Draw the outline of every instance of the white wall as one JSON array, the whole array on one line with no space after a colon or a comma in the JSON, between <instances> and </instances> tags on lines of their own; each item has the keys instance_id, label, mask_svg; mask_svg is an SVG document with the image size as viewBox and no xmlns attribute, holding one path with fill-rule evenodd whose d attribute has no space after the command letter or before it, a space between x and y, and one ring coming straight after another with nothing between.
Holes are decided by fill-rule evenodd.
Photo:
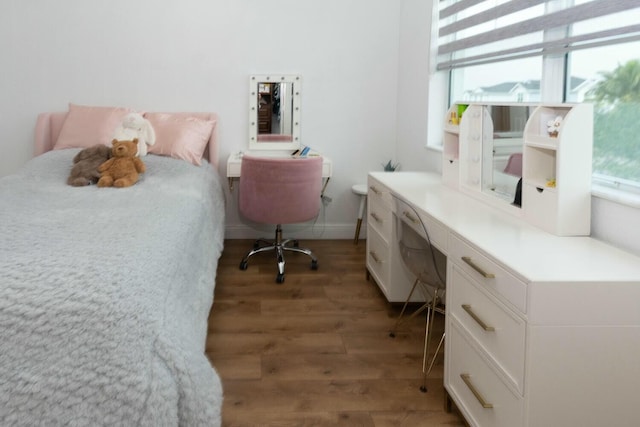
<instances>
[{"instance_id":1,"label":"white wall","mask_svg":"<svg viewBox=\"0 0 640 427\"><path fill-rule=\"evenodd\" d=\"M425 149L428 141L429 96L430 47L432 26L432 2L423 0L404 0L401 15L399 57L398 104L397 124L398 130L398 140L396 156L401 165L401 170L424 170L439 171L439 156Z\"/></svg>"},{"instance_id":2,"label":"white wall","mask_svg":"<svg viewBox=\"0 0 640 427\"><path fill-rule=\"evenodd\" d=\"M300 73L303 77L301 141L330 156L334 163L334 173L326 192L333 200L322 216L325 226L317 225L312 232L315 237L353 237L359 200L351 191L352 184L365 182L368 170L381 170L381 164L394 156L396 140L397 71L401 4L395 0L169 0L67 0L55 2L44 0L7 0L0 2L0 56L3 62L0 77L0 176L12 173L31 157L35 116L42 111L66 109L68 102L92 105L119 105L155 111L216 111L219 115L220 158L224 160L229 154L246 148L248 139L248 75L254 73ZM245 228L237 216L234 192L228 203L228 231L241 234Z\"/></svg>"}]
</instances>

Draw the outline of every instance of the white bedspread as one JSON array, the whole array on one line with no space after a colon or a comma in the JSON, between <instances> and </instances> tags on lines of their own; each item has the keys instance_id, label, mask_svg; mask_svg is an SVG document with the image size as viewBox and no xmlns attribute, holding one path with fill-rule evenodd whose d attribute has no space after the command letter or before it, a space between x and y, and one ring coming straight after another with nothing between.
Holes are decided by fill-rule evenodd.
<instances>
[{"instance_id":1,"label":"white bedspread","mask_svg":"<svg viewBox=\"0 0 640 427\"><path fill-rule=\"evenodd\" d=\"M199 168L183 161L151 155L143 158L148 170L135 186L123 189L69 186L65 184L76 149L49 152L30 161L20 173L0 179L0 425L39 426L175 426L219 426L222 395L220 380L204 353L208 313L212 303L216 268L224 233L224 201L219 176L207 163Z\"/></svg>"}]
</instances>

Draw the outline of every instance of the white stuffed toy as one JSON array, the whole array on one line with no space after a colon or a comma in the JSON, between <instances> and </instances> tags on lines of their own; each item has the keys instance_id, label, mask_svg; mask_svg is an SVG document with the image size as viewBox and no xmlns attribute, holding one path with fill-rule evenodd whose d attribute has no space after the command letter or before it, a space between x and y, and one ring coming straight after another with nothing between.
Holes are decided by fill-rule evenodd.
<instances>
[{"instance_id":1,"label":"white stuffed toy","mask_svg":"<svg viewBox=\"0 0 640 427\"><path fill-rule=\"evenodd\" d=\"M562 124L563 118L562 116L558 116L554 119L550 120L548 120L547 125L547 131L549 135L549 136L556 137L558 136L559 130Z\"/></svg>"},{"instance_id":2,"label":"white stuffed toy","mask_svg":"<svg viewBox=\"0 0 640 427\"><path fill-rule=\"evenodd\" d=\"M147 145L154 145L156 138L154 130L150 122L138 113L130 113L125 116L121 125L117 127L112 138L120 141L123 140L132 140L136 137L138 140L138 149L137 156L140 157L147 155Z\"/></svg>"}]
</instances>

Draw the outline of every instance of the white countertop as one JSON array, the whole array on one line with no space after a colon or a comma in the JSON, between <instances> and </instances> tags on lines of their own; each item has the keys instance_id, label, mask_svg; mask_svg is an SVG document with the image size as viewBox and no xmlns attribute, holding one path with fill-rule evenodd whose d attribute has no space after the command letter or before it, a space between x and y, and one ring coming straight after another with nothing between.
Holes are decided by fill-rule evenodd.
<instances>
[{"instance_id":1,"label":"white countertop","mask_svg":"<svg viewBox=\"0 0 640 427\"><path fill-rule=\"evenodd\" d=\"M386 186L395 194L444 225L449 229L483 250L526 281L549 282L637 282L640 286L640 258L632 254L590 237L559 237L537 228L523 220L448 187L442 184L440 174L418 172L374 172L369 174Z\"/></svg>"}]
</instances>

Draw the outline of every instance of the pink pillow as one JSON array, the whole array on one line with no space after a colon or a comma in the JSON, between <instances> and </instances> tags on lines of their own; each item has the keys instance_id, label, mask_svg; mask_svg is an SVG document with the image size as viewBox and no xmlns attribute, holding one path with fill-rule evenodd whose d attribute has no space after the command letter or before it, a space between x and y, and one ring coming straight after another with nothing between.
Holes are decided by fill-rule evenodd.
<instances>
[{"instance_id":1,"label":"pink pillow","mask_svg":"<svg viewBox=\"0 0 640 427\"><path fill-rule=\"evenodd\" d=\"M127 108L115 107L83 106L70 103L66 119L63 124L58 138L54 145L54 149L72 148L86 148L98 144L110 145L115 131L116 127L120 125L124 117L133 110Z\"/></svg>"},{"instance_id":2,"label":"pink pillow","mask_svg":"<svg viewBox=\"0 0 640 427\"><path fill-rule=\"evenodd\" d=\"M196 165L200 165L203 154L216 124L215 120L207 113L147 113L143 116L149 120L153 127L156 135L156 143L148 147L148 152L154 154L168 156L190 162Z\"/></svg>"}]
</instances>

